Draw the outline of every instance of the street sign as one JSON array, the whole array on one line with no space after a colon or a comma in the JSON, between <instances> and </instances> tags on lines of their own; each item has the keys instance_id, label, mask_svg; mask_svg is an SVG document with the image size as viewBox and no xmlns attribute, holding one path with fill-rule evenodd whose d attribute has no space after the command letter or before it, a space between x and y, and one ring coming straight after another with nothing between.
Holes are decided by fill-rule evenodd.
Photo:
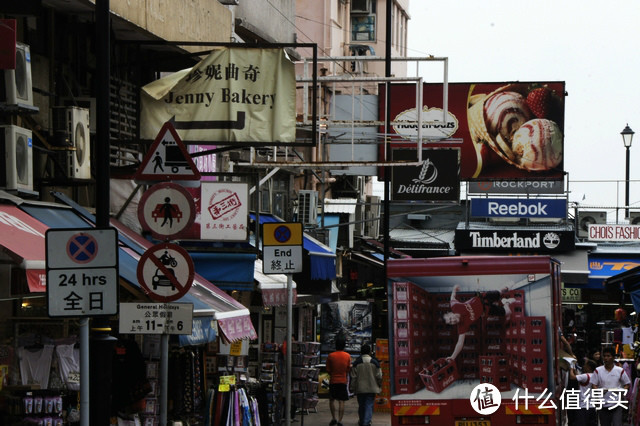
<instances>
[{"instance_id":1,"label":"street sign","mask_svg":"<svg viewBox=\"0 0 640 426\"><path fill-rule=\"evenodd\" d=\"M149 248L141 257L138 263L137 272L138 281L152 299L159 302L171 302L179 299L188 292L193 282L195 273L193 262L186 250L176 244L168 243L161 243Z\"/></svg>"},{"instance_id":2,"label":"street sign","mask_svg":"<svg viewBox=\"0 0 640 426\"><path fill-rule=\"evenodd\" d=\"M50 317L64 317L114 315L118 313L118 286L119 280L117 246L117 232L114 228L98 229L50 229L45 233L48 313Z\"/></svg>"},{"instance_id":3,"label":"street sign","mask_svg":"<svg viewBox=\"0 0 640 426\"><path fill-rule=\"evenodd\" d=\"M195 204L191 195L180 185L173 183L158 183L145 191L138 206L138 217L143 229L151 232L153 237L160 240L177 238L192 226L195 218Z\"/></svg>"},{"instance_id":4,"label":"street sign","mask_svg":"<svg viewBox=\"0 0 640 426\"><path fill-rule=\"evenodd\" d=\"M292 223L287 223L279 222L277 223L264 223L262 228L263 242L263 273L268 274L289 274L302 272L302 238L303 233L302 228L302 224L298 222Z\"/></svg>"},{"instance_id":5,"label":"street sign","mask_svg":"<svg viewBox=\"0 0 640 426\"><path fill-rule=\"evenodd\" d=\"M179 180L199 181L201 176L185 146L171 122L166 122L162 127L134 176L134 180L144 182L148 181Z\"/></svg>"},{"instance_id":6,"label":"street sign","mask_svg":"<svg viewBox=\"0 0 640 426\"><path fill-rule=\"evenodd\" d=\"M188 335L192 334L193 314L193 304L181 303L120 303L119 326L119 332L125 334L167 334Z\"/></svg>"}]
</instances>

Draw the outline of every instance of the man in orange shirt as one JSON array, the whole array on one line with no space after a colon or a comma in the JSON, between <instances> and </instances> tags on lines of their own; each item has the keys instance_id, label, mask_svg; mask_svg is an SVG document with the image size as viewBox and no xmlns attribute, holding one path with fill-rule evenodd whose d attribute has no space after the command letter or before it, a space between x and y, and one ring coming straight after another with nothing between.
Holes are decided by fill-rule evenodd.
<instances>
[{"instance_id":1,"label":"man in orange shirt","mask_svg":"<svg viewBox=\"0 0 640 426\"><path fill-rule=\"evenodd\" d=\"M349 399L347 383L347 378L351 368L351 358L350 354L344 351L346 344L345 338L339 335L336 339L336 350L329 355L326 361L326 369L330 376L330 385L329 389L330 397L330 408L332 419L329 426L342 426L341 422L344 414L344 403ZM335 400L338 400L338 411L336 416Z\"/></svg>"}]
</instances>

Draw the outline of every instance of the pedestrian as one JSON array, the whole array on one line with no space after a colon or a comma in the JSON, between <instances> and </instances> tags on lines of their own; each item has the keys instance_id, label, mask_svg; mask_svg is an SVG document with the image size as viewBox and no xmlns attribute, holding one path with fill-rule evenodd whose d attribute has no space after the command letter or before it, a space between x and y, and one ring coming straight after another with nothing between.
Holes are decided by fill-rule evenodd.
<instances>
[{"instance_id":1,"label":"pedestrian","mask_svg":"<svg viewBox=\"0 0 640 426\"><path fill-rule=\"evenodd\" d=\"M446 324L453 325L457 325L458 331L458 339L453 352L447 359L450 360L455 360L463 348L466 337L466 334L470 327L484 315L499 316L504 317L505 321L509 321L512 312L509 306L515 302L515 298L500 298L501 293L497 291L493 291L487 292L480 296L476 296L465 302L459 302L457 299L457 293L460 289L460 285L455 285L452 291L450 301L451 311L444 314L443 319Z\"/></svg>"},{"instance_id":2,"label":"pedestrian","mask_svg":"<svg viewBox=\"0 0 640 426\"><path fill-rule=\"evenodd\" d=\"M346 344L346 339L342 336L337 336L335 342L336 350L328 355L326 362L326 369L330 376L330 384L329 388L330 400L330 408L332 419L329 426L342 426L341 422L344 414L344 404L349 398L347 383L348 375L351 368L351 358L350 354L344 351ZM336 400L337 402L337 411L336 408Z\"/></svg>"},{"instance_id":3,"label":"pedestrian","mask_svg":"<svg viewBox=\"0 0 640 426\"><path fill-rule=\"evenodd\" d=\"M574 425L579 426L598 426L597 412L594 406L590 401L591 390L593 387L593 376L597 367L595 360L587 359L582 366L583 374L576 374L575 368L571 368L570 373L570 378L573 380L577 380L580 386L580 409L576 411L575 421Z\"/></svg>"},{"instance_id":4,"label":"pedestrian","mask_svg":"<svg viewBox=\"0 0 640 426\"><path fill-rule=\"evenodd\" d=\"M356 395L358 403L359 426L370 426L372 418L375 395L381 392L382 376L382 372L379 362L371 356L371 346L365 343L361 347L361 356L357 358L352 367L351 374L351 385Z\"/></svg>"},{"instance_id":5,"label":"pedestrian","mask_svg":"<svg viewBox=\"0 0 640 426\"><path fill-rule=\"evenodd\" d=\"M629 402L626 399L626 394L630 386L631 381L622 367L614 365L615 350L611 347L606 347L601 351L604 365L596 367L595 373L592 377L594 387L603 389L605 392L602 406L599 411L600 426L622 426L623 415L629 405L621 405Z\"/></svg>"},{"instance_id":6,"label":"pedestrian","mask_svg":"<svg viewBox=\"0 0 640 426\"><path fill-rule=\"evenodd\" d=\"M599 366L603 365L603 363L600 350L598 349L594 349L591 355L591 359L595 361L598 367Z\"/></svg>"}]
</instances>

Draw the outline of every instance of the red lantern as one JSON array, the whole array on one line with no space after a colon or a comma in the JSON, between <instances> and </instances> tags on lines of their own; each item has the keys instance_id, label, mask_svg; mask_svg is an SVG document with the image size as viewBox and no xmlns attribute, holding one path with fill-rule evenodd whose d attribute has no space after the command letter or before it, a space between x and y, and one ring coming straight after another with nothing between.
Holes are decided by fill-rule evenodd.
<instances>
[{"instance_id":1,"label":"red lantern","mask_svg":"<svg viewBox=\"0 0 640 426\"><path fill-rule=\"evenodd\" d=\"M627 315L625 310L623 308L619 308L615 310L614 316L615 320L619 322L623 322L626 318Z\"/></svg>"}]
</instances>

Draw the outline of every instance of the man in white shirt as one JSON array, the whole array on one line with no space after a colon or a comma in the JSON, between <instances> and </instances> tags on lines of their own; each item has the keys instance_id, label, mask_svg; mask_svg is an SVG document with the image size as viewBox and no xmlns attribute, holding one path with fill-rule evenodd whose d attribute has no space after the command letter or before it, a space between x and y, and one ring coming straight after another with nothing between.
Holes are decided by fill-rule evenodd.
<instances>
[{"instance_id":1,"label":"man in white shirt","mask_svg":"<svg viewBox=\"0 0 640 426\"><path fill-rule=\"evenodd\" d=\"M626 402L626 393L630 386L631 380L622 368L614 365L614 361L615 351L610 347L605 347L602 351L602 356L604 365L597 367L595 373L591 376L594 387L600 388L605 391L603 407L599 410L599 418L601 426L622 426L622 422L623 414L628 410L628 405L621 405L620 402Z\"/></svg>"},{"instance_id":2,"label":"man in white shirt","mask_svg":"<svg viewBox=\"0 0 640 426\"><path fill-rule=\"evenodd\" d=\"M588 358L584 363L583 368L583 374L576 375L575 369L571 368L569 375L572 380L577 380L580 386L580 410L576 413L575 424L582 426L598 426L597 414L595 409L589 400L590 391L592 388L592 377L597 366L596 362Z\"/></svg>"}]
</instances>

